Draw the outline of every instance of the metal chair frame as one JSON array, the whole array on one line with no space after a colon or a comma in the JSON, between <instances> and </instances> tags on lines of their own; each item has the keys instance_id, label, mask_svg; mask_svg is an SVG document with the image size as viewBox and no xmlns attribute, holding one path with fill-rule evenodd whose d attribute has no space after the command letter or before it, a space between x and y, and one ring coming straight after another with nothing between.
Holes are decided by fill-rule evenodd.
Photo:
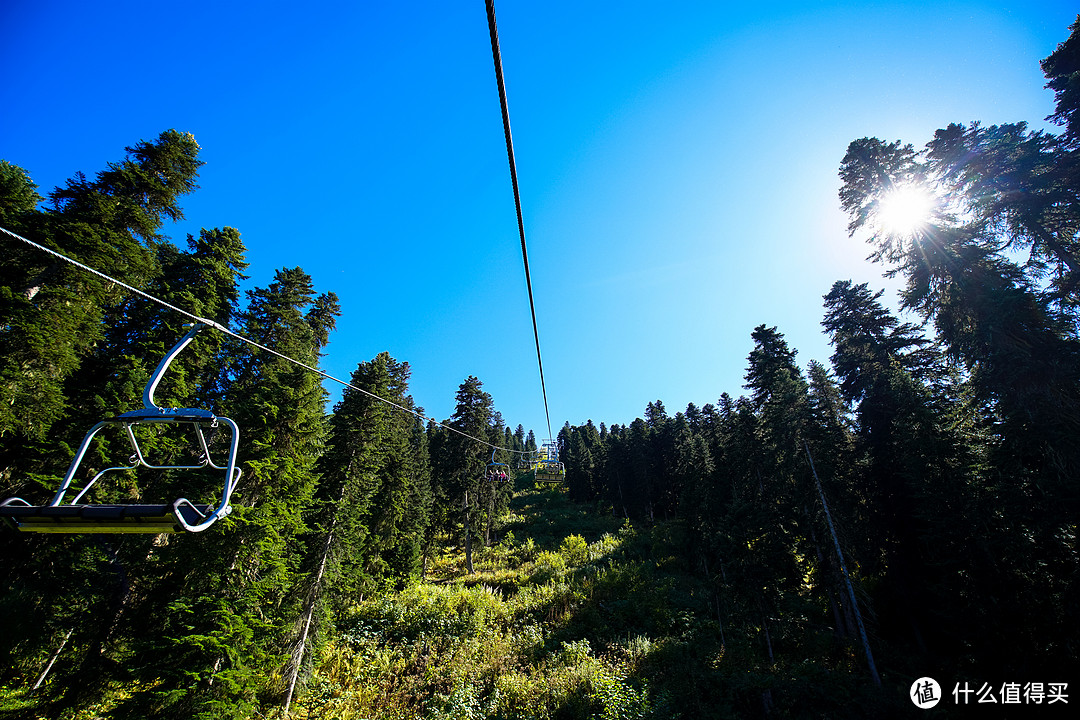
<instances>
[{"instance_id":1,"label":"metal chair frame","mask_svg":"<svg viewBox=\"0 0 1080 720\"><path fill-rule=\"evenodd\" d=\"M538 454L538 459L534 468L534 478L536 482L555 483L562 483L565 479L565 467L558 459L558 442L554 440L547 440L541 444Z\"/></svg>"},{"instance_id":2,"label":"metal chair frame","mask_svg":"<svg viewBox=\"0 0 1080 720\"><path fill-rule=\"evenodd\" d=\"M45 506L33 506L21 498L13 497L0 502L0 516L20 531L55 533L155 533L179 531L200 532L231 512L231 496L241 476L241 469L237 467L239 429L235 422L204 409L159 407L154 400L154 393L163 375L177 355L190 344L203 325L197 322L160 362L144 388L143 407L97 423L87 433L51 501ZM185 470L210 469L222 471L226 479L218 505L195 504L181 497L170 504L144 505L108 505L80 504L83 499L100 478L110 472L135 469L139 467L157 470ZM188 425L193 428L198 442L199 460L196 464L159 465L148 462L133 427L154 424ZM97 473L79 490L70 503L63 504L94 437L102 428L121 425L133 450L127 464L109 467ZM214 463L204 430L227 426L231 434L227 459L222 464Z\"/></svg>"}]
</instances>

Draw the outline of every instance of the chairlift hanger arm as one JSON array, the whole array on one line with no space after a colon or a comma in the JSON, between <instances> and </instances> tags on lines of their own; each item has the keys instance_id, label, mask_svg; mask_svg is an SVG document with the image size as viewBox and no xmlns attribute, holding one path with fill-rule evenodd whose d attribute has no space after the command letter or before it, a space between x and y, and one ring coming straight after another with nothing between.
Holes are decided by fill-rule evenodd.
<instances>
[{"instance_id":1,"label":"chairlift hanger arm","mask_svg":"<svg viewBox=\"0 0 1080 720\"><path fill-rule=\"evenodd\" d=\"M162 358L145 387L143 396L144 408L148 410L160 410L155 401L153 396L162 377L175 358L193 341L195 336L206 324L197 321L192 324L191 328L183 338L175 344L171 350Z\"/></svg>"}]
</instances>

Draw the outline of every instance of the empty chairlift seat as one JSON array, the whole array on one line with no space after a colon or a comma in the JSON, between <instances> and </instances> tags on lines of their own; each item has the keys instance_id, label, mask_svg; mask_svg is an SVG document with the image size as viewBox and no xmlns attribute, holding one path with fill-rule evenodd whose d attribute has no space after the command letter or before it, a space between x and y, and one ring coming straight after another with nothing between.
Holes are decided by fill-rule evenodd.
<instances>
[{"instance_id":1,"label":"empty chairlift seat","mask_svg":"<svg viewBox=\"0 0 1080 720\"><path fill-rule=\"evenodd\" d=\"M144 407L100 422L93 426L83 440L51 501L45 505L33 505L17 496L0 501L0 517L13 528L23 532L60 533L143 533L200 532L231 512L230 499L242 472L236 463L239 444L239 429L233 421L205 409L158 407L154 401L154 391L171 362L193 339L204 324L196 323L159 363L143 391ZM109 473L135 469L141 467L157 470L213 470L223 474L223 488L216 504L192 502L182 497L169 502L152 504L95 504L83 502L99 479ZM145 455L135 431L136 427L161 424L172 425L190 429L195 442L193 461L187 464L152 464ZM79 470L95 436L103 429L112 426L121 427L133 450L126 464L109 467L97 473L79 489L72 487L78 483ZM229 430L227 457L219 464L213 461L207 435L222 428ZM65 503L68 493L73 493L72 499Z\"/></svg>"}]
</instances>

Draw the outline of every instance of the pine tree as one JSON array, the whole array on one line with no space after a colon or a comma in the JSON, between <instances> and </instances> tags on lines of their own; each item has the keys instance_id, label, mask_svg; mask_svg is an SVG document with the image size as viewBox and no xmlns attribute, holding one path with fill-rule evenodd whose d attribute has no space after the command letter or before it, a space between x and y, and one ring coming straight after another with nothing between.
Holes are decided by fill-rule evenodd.
<instances>
[{"instance_id":1,"label":"pine tree","mask_svg":"<svg viewBox=\"0 0 1080 720\"><path fill-rule=\"evenodd\" d=\"M154 365L185 331L181 317L143 299L128 300L106 312L106 342L89 355L68 382L74 410L54 427L59 430L72 426L72 434L84 431L97 419L141 406L143 387ZM90 538L84 539L104 547L113 573L123 577L119 588L108 593L96 622L80 635L89 641L88 658L104 655L106 646L140 645L157 639L147 634L166 613L176 581L173 547L147 549L145 545ZM202 232L201 243L190 238L186 254L168 243L157 246L162 274L148 290L155 296L226 325L237 310L238 282L246 265L238 231L230 229ZM223 335L208 329L172 363L154 398L164 406L213 408L223 363L221 352ZM101 483L95 487L93 500L131 502L136 496L167 503L181 496L212 503L219 500L225 480L220 471L140 471L127 488ZM140 434L140 446L152 463L196 464L202 451L187 434L169 433ZM105 439L97 450L102 457L126 457L131 447L121 440L112 447ZM225 451L211 440L211 451L220 463ZM84 665L83 676L92 670Z\"/></svg>"},{"instance_id":2,"label":"pine tree","mask_svg":"<svg viewBox=\"0 0 1080 720\"><path fill-rule=\"evenodd\" d=\"M654 449L650 429L645 420L637 417L630 425L623 439L620 468L620 488L624 505L632 518L653 520L655 516L655 497L657 481L655 474L656 469Z\"/></svg>"},{"instance_id":3,"label":"pine tree","mask_svg":"<svg viewBox=\"0 0 1080 720\"><path fill-rule=\"evenodd\" d=\"M675 416L672 441L673 449L673 465L670 471L672 478L671 486L677 494L667 501L669 505L673 504L677 509L680 517L693 517L695 513L707 503L707 498L715 470L714 462L705 439L699 432L695 432L693 426L684 414L680 413ZM701 519L697 517L695 525L701 527Z\"/></svg>"},{"instance_id":4,"label":"pine tree","mask_svg":"<svg viewBox=\"0 0 1080 720\"><path fill-rule=\"evenodd\" d=\"M1077 112L1080 105L1080 40L1080 15L1070 28L1070 36L1056 48L1055 52L1041 61L1041 68L1048 81L1047 86L1055 92L1056 110L1052 117L1053 121L1065 128L1064 138L1069 148L1075 148L1080 141L1080 117Z\"/></svg>"},{"instance_id":5,"label":"pine tree","mask_svg":"<svg viewBox=\"0 0 1080 720\"><path fill-rule=\"evenodd\" d=\"M472 573L472 544L474 536L474 523L478 521L487 505L481 504L481 487L491 448L468 437L483 439L488 438L494 410L491 396L482 390L482 382L474 376L469 376L461 385L456 395L455 413L444 424L459 432L442 431L433 435L431 446L433 483L437 500L443 506L440 514L448 531L458 529L459 521L462 543L465 549L467 570Z\"/></svg>"},{"instance_id":6,"label":"pine tree","mask_svg":"<svg viewBox=\"0 0 1080 720\"><path fill-rule=\"evenodd\" d=\"M43 244L131 285L145 286L161 273L151 247L161 239L158 232L165 221L183 218L178 197L194 190L199 165L197 144L192 136L172 130L162 133L153 144L144 141L126 149L128 155L122 162L112 163L91 182L81 173L49 194L50 205L44 212L32 208L37 192L24 172L5 163L2 175L3 212L28 239ZM4 238L6 260L0 278L0 323L8 329L0 337L0 430L9 467L24 455L25 444L45 437L53 423L65 413L64 381L78 368L83 358L103 337L102 313L123 299L121 290L78 268L8 237Z\"/></svg>"},{"instance_id":7,"label":"pine tree","mask_svg":"<svg viewBox=\"0 0 1080 720\"><path fill-rule=\"evenodd\" d=\"M773 635L781 629L775 624L799 618L800 612L788 604L798 601L796 591L800 578L806 571L797 559L810 557L804 509L808 493L807 474L800 450L808 419L808 387L794 359L795 355L777 329L760 325L752 333L755 345L748 358L746 386L751 392L750 403L757 418L756 447L743 448L751 457L750 473L742 480L749 483L736 491L731 508L731 542L727 549L730 575L739 579L744 610L750 618L758 616L769 659L773 658Z\"/></svg>"},{"instance_id":8,"label":"pine tree","mask_svg":"<svg viewBox=\"0 0 1080 720\"><path fill-rule=\"evenodd\" d=\"M166 561L172 563L175 584L168 609L157 621L155 631L141 649L142 669L159 680L134 698L130 705L151 709L156 717L249 717L259 693L283 691L268 680L285 659L288 636L302 610L303 595L298 592L301 558L299 541L306 529L302 514L311 504L316 481L315 463L327 432L323 408L326 395L316 374L262 351L251 352L230 342L225 347L234 361L228 366L221 403L241 428L243 476L233 502L234 512L205 533L201 544L180 543ZM310 278L298 268L278 271L274 284L248 292L248 307L240 314L241 334L301 362L316 366L338 311L334 294L315 295ZM204 543L215 537L214 553L206 554Z\"/></svg>"},{"instance_id":9,"label":"pine tree","mask_svg":"<svg viewBox=\"0 0 1080 720\"><path fill-rule=\"evenodd\" d=\"M600 494L598 474L598 465L603 455L599 433L590 418L584 426L579 426L571 429L569 442L565 452L565 463L566 481L569 493L572 498L587 502L596 500Z\"/></svg>"},{"instance_id":10,"label":"pine tree","mask_svg":"<svg viewBox=\"0 0 1080 720\"><path fill-rule=\"evenodd\" d=\"M995 532L977 534L979 553L960 554L979 591L994 596L1003 615L1032 612L1046 623L1032 623L1009 640L1016 651L1000 663L1039 662L1050 656L1075 658L1076 631L1059 623L1067 597L1078 595L1077 549L1070 530L1080 509L1075 479L1080 469L1080 456L1072 439L1080 428L1080 351L1076 332L1080 301L1080 247L1076 240L1080 217L1074 198L1078 187L1075 83L1079 22L1070 27L1071 35L1042 65L1058 104L1053 119L1066 128L1061 136L1030 130L1024 122L993 126L953 124L939 130L923 151L866 137L851 143L841 166L841 203L851 220L850 231L868 230L877 257L908 279L902 302L932 323L945 352L960 372L938 374L952 387L954 408L942 408L934 388L935 407L918 427L930 428L937 418L947 417L954 428L964 430L979 468L967 491L948 494L965 514L994 520ZM920 231L903 235L879 222L878 212L891 190L912 182L930 186L940 199L936 211ZM923 389L895 385L894 398L909 397L913 402L899 405L912 421L917 415L915 398ZM954 535L943 523L933 535L937 548ZM1015 567L1034 561L1047 569L1038 573L1016 572ZM925 452L902 455L936 467L942 466ZM959 462L964 471L947 473L946 478L966 477L968 462ZM909 422L901 422L901 435L911 437ZM933 454L956 457L960 453L938 449ZM896 382L920 379L910 373ZM980 615L976 610L958 621Z\"/></svg>"},{"instance_id":11,"label":"pine tree","mask_svg":"<svg viewBox=\"0 0 1080 720\"><path fill-rule=\"evenodd\" d=\"M156 349L142 344L149 335L169 332L159 327L138 327L135 337L126 337L114 327L125 322L124 303L136 307L117 287L13 239L5 237L5 261L0 278L0 322L7 328L0 341L0 463L10 484L4 496L17 492L37 500L55 490L55 476L71 459L71 443L78 441L93 422L127 409L124 401L141 393L143 382L158 359L138 356ZM157 290L165 272L160 259L166 248L158 232L165 221L183 217L177 199L195 188L199 148L191 136L167 130L152 143L141 142L127 150L127 159L110 165L91 182L81 174L50 194L50 205L43 211L34 207L40 198L25 172L0 162L0 209L4 226L131 284ZM5 577L16 579L19 589L3 593L6 616L26 621L8 626L13 659L41 657L40 641L53 653L52 637L63 638L64 667L81 682L54 684L71 690L55 695L54 708L80 704L108 682L113 660L134 642L135 617L152 584L153 571L133 572L132 558L146 559L147 549L85 537L45 538L4 537ZM189 355L168 382L182 378ZM194 294L214 297L210 288L197 288ZM186 395L188 388L173 388Z\"/></svg>"},{"instance_id":12,"label":"pine tree","mask_svg":"<svg viewBox=\"0 0 1080 720\"><path fill-rule=\"evenodd\" d=\"M884 633L927 652L926 637L949 631L926 608L941 607L931 591L945 581L937 568L952 561L941 550L949 533L944 523L957 522L926 512L945 496L957 508L965 502L968 462L960 441L950 430L950 400L935 394L932 387L919 380L934 356L914 327L898 323L879 303L880 294L871 294L866 285L837 282L826 298L827 313L823 322L834 346L833 364L840 379L839 390L848 401L856 401L855 449L861 470L853 479L850 491L858 501L844 503L842 494L837 505L851 513L847 532L860 538L855 553L867 573L884 578L884 585L876 600Z\"/></svg>"},{"instance_id":13,"label":"pine tree","mask_svg":"<svg viewBox=\"0 0 1080 720\"><path fill-rule=\"evenodd\" d=\"M306 562L308 579L304 602L294 631L293 648L285 673L288 687L284 705L287 712L311 645L316 642L330 617L342 617L348 609L388 579L409 579L419 572L420 545L426 529L430 499L427 473L426 438L415 416L394 408L382 400L413 409L412 397L407 394L410 368L384 352L369 362L360 362L332 415L326 451L319 460L320 482L311 520L314 524L308 545L311 550Z\"/></svg>"}]
</instances>

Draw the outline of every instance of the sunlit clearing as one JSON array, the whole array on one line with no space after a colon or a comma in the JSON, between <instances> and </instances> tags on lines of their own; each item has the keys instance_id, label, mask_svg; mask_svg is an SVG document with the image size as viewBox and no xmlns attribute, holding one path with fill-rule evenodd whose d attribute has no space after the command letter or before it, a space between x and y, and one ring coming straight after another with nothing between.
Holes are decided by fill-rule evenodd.
<instances>
[{"instance_id":1,"label":"sunlit clearing","mask_svg":"<svg viewBox=\"0 0 1080 720\"><path fill-rule=\"evenodd\" d=\"M928 223L935 201L931 192L924 187L914 186L905 186L893 190L881 200L878 217L881 228L890 234L899 235L912 235Z\"/></svg>"}]
</instances>

